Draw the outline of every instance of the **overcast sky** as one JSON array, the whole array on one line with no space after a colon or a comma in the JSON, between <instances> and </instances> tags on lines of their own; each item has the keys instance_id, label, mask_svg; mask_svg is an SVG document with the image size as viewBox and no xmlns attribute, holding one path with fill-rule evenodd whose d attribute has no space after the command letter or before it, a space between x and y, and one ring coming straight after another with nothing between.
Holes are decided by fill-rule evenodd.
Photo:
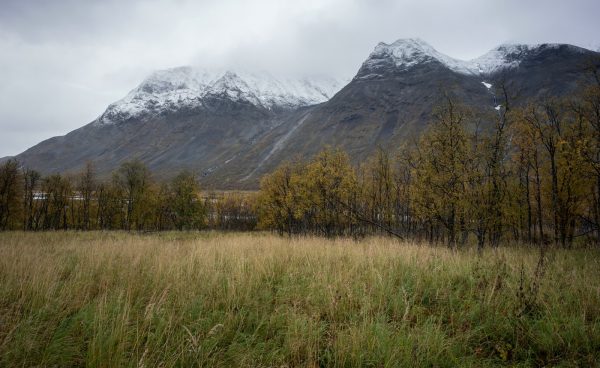
<instances>
[{"instance_id":1,"label":"overcast sky","mask_svg":"<svg viewBox=\"0 0 600 368\"><path fill-rule=\"evenodd\" d=\"M0 0L0 157L19 153L46 138L64 134L91 121L101 114L108 104L122 97L153 70L183 65L234 67L298 74L328 74L350 78L378 42L392 42L399 38L420 37L440 51L456 58L471 59L504 42L540 43L545 42L562 42L597 48L600 44L600 0L496 0L393 1L389 0L213 0L209 1L165 0Z\"/></svg>"}]
</instances>

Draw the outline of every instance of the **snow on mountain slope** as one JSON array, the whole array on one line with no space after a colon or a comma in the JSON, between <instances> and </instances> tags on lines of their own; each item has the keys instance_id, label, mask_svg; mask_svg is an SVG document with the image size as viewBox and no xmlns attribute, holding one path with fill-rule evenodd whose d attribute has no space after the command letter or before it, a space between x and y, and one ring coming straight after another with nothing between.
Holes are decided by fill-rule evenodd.
<instances>
[{"instance_id":1,"label":"snow on mountain slope","mask_svg":"<svg viewBox=\"0 0 600 368\"><path fill-rule=\"evenodd\" d=\"M417 38L400 39L390 44L382 43L378 44L367 60L363 64L362 68L369 70L374 70L391 62L400 70L407 70L416 65L434 62L438 62L444 65L449 69L461 74L470 75L488 75L504 69L517 67L523 58L533 53L549 48L557 48L565 45L557 44L534 44L530 45L520 44L504 44L477 58L467 61L456 59L439 52L427 43ZM363 73L363 78L369 78L378 73ZM567 46L582 52L586 50L573 46Z\"/></svg>"},{"instance_id":2,"label":"snow on mountain slope","mask_svg":"<svg viewBox=\"0 0 600 368\"><path fill-rule=\"evenodd\" d=\"M250 72L200 69L189 67L179 67L155 72L122 99L110 105L97 121L97 124L110 124L150 114L157 114L166 111L202 106L203 99L207 97L225 98L235 101L242 101L269 109L278 108L293 108L321 103L332 97L342 86L342 82L332 78L279 78L265 72L255 73Z\"/></svg>"},{"instance_id":3,"label":"snow on mountain slope","mask_svg":"<svg viewBox=\"0 0 600 368\"><path fill-rule=\"evenodd\" d=\"M416 65L436 61L443 63L451 69L466 74L472 73L468 66L464 62L450 57L440 53L427 43L417 38L413 39L400 39L391 44L379 43L363 65L367 67L374 67L383 62L393 61L397 68L406 70Z\"/></svg>"}]
</instances>

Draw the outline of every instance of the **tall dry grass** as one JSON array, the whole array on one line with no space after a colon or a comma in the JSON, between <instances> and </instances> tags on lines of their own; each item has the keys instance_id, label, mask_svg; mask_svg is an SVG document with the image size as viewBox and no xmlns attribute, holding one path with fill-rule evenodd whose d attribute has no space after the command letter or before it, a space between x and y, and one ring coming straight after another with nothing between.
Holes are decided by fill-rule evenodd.
<instances>
[{"instance_id":1,"label":"tall dry grass","mask_svg":"<svg viewBox=\"0 0 600 368\"><path fill-rule=\"evenodd\" d=\"M597 250L555 251L548 253L541 268L536 249L504 248L479 255L472 251L452 252L445 248L398 242L388 238L374 238L356 242L349 239L327 240L319 238L288 239L266 234L175 233L142 235L111 233L0 233L0 366L137 366L141 367L200 366L435 366L439 367L512 365L531 366L594 366L600 358L600 254Z\"/></svg>"}]
</instances>

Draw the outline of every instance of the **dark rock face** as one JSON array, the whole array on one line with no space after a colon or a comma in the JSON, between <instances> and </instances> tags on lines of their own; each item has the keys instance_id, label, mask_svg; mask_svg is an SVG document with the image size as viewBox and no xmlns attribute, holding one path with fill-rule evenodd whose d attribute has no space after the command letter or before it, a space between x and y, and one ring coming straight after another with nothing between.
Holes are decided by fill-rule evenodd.
<instances>
[{"instance_id":1,"label":"dark rock face","mask_svg":"<svg viewBox=\"0 0 600 368\"><path fill-rule=\"evenodd\" d=\"M533 98L564 95L576 91L587 77L584 70L594 60L598 69L600 54L568 45L543 45L535 47L513 47L497 50L511 67L474 72L437 56L428 47L417 44L416 50L410 49L404 59L398 59L399 51L378 47L357 73L353 80L327 102L310 106L284 107L272 106L267 108L242 99L230 99L227 93L208 94L196 103L179 106L171 105L165 110L131 116L127 114L110 116L113 124L91 123L64 136L46 140L17 156L22 163L46 174L54 172L72 172L78 170L88 161L93 161L101 177L105 178L124 161L139 157L159 178L169 178L184 168L198 173L204 187L220 189L256 189L260 178L284 161L298 156L309 157L327 146L339 146L348 152L355 163L362 162L380 146L393 152L404 142L417 138L431 119L431 112L446 94L476 110L494 113L493 89L503 81L522 103ZM490 89L483 82L493 84Z\"/></svg>"},{"instance_id":2,"label":"dark rock face","mask_svg":"<svg viewBox=\"0 0 600 368\"><path fill-rule=\"evenodd\" d=\"M244 103L216 99L205 103L204 107L189 111L179 111L165 114L148 119L125 121L119 124L101 125L91 123L62 137L55 137L40 143L17 157L21 162L44 173L77 171L87 161L93 161L101 177L108 178L111 172L123 162L136 158L142 160L160 178L167 178L173 176L183 169L192 170L204 178L226 182L239 181L251 170L251 157L246 153L254 148L256 142L294 113L288 111L276 113Z\"/></svg>"},{"instance_id":3,"label":"dark rock face","mask_svg":"<svg viewBox=\"0 0 600 368\"><path fill-rule=\"evenodd\" d=\"M542 46L537 51L521 53L518 67L499 70L489 74L473 75L454 72L440 62L432 61L414 66L407 70L395 68L391 60L378 60L373 69L363 66L354 79L328 102L314 108L309 117L289 141L286 148L271 158L273 166L299 152L306 156L313 155L327 145L340 146L350 154L355 164L374 154L376 148L381 147L393 153L406 141L414 142L426 127L431 118L432 110L449 94L455 100L482 114L493 114L496 105L494 88L502 83L506 84L511 95L517 98L516 103L524 104L532 99L565 95L575 92L588 77L584 70L595 57L596 67L600 67L599 54L567 45L549 47ZM491 83L492 87L488 89L482 82Z\"/></svg>"},{"instance_id":4,"label":"dark rock face","mask_svg":"<svg viewBox=\"0 0 600 368\"><path fill-rule=\"evenodd\" d=\"M432 110L446 91L451 90L461 100L470 105L482 105L489 106L489 93L483 84L476 78L451 72L439 64L418 65L407 71L400 71L395 73L387 72L383 77L360 79L360 74L327 103L317 107L303 127L302 133L295 140L303 149L290 147L290 151L307 151L312 154L326 144L341 146L358 159L366 157L378 146L388 148L416 135L421 132Z\"/></svg>"},{"instance_id":5,"label":"dark rock face","mask_svg":"<svg viewBox=\"0 0 600 368\"><path fill-rule=\"evenodd\" d=\"M596 68L600 68L600 54L595 52L569 45L542 45L537 49L526 54L522 59L518 68L501 71L491 76L490 81L499 83L503 78L516 94L524 99L541 98L566 95L576 91L590 77L585 70L594 64Z\"/></svg>"}]
</instances>

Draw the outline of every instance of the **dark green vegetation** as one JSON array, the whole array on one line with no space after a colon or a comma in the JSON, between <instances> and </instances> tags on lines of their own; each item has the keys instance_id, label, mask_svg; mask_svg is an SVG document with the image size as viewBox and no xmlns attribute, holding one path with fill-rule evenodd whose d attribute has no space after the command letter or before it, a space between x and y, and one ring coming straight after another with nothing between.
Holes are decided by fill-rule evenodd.
<instances>
[{"instance_id":1,"label":"dark green vegetation","mask_svg":"<svg viewBox=\"0 0 600 368\"><path fill-rule=\"evenodd\" d=\"M321 238L288 239L267 234L169 233L142 236L125 233L35 233L11 232L0 234L0 366L92 366L138 367L207 366L213 367L334 366L437 366L595 366L600 358L600 255L597 250L549 250L542 259L536 249L505 247L481 253L399 242L389 238L369 238L358 242L348 239L328 240Z\"/></svg>"}]
</instances>

